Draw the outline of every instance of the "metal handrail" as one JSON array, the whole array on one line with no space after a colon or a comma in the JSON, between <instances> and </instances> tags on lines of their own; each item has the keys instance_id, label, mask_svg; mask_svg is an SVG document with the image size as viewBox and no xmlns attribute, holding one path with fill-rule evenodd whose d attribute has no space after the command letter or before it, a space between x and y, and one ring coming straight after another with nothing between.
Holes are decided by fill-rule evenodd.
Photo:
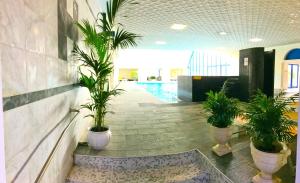
<instances>
[{"instance_id":1,"label":"metal handrail","mask_svg":"<svg viewBox=\"0 0 300 183\"><path fill-rule=\"evenodd\" d=\"M45 173L47 169L50 164L51 160L52 160L55 153L60 145L63 138L66 132L71 125L72 124L73 124L75 120L74 119L78 116L79 112L79 110L75 109L70 109L70 113L75 112L77 113L73 117L68 124L64 129L58 139L50 154L47 159L39 173L34 182L36 183L41 181L41 179ZM69 113L68 114L69 116Z\"/></svg>"}]
</instances>

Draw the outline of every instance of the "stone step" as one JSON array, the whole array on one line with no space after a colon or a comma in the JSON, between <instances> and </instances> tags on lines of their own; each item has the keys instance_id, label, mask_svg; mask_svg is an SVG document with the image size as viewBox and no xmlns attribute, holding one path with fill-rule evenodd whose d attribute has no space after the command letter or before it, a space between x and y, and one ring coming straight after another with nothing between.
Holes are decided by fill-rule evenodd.
<instances>
[{"instance_id":1,"label":"stone step","mask_svg":"<svg viewBox=\"0 0 300 183\"><path fill-rule=\"evenodd\" d=\"M104 182L125 183L141 183L145 182L154 183L168 182L177 183L209 183L209 173L200 169L197 164L188 164L190 165L178 166L173 166L154 168L135 170L125 170L117 169L119 170L107 169L102 169L89 167L79 166L74 166L67 180L67 183L100 183Z\"/></svg>"},{"instance_id":2,"label":"stone step","mask_svg":"<svg viewBox=\"0 0 300 183\"><path fill-rule=\"evenodd\" d=\"M74 155L74 161L75 165L90 167L104 168L111 167L115 169L121 168L122 169L135 169L154 168L158 167L171 166L175 165L175 166L193 163L193 162L197 161L199 154L195 150L187 152L182 153L165 155L154 156L134 157L118 157L100 156L96 156L77 154Z\"/></svg>"},{"instance_id":3,"label":"stone step","mask_svg":"<svg viewBox=\"0 0 300 183\"><path fill-rule=\"evenodd\" d=\"M75 162L75 166L73 167L67 180L68 183L97 183L103 182L126 183L132 183L149 182L153 183L158 182L189 183L232 183L229 179L211 164L205 156L197 150L192 150L192 151L175 154L143 157L117 157L95 156L75 154L74 158Z\"/></svg>"}]
</instances>

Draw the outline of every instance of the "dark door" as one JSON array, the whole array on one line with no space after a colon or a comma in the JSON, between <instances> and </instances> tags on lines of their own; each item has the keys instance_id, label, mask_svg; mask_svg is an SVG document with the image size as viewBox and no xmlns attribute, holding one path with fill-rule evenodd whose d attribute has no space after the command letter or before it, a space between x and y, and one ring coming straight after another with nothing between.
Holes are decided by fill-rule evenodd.
<instances>
[{"instance_id":1,"label":"dark door","mask_svg":"<svg viewBox=\"0 0 300 183\"><path fill-rule=\"evenodd\" d=\"M275 64L275 50L271 50L273 51L269 51L265 52L264 61L264 93L268 96L273 97L274 95L274 80L275 74L274 76Z\"/></svg>"},{"instance_id":2,"label":"dark door","mask_svg":"<svg viewBox=\"0 0 300 183\"><path fill-rule=\"evenodd\" d=\"M239 61L240 59L239 70L239 83L240 87L239 94L239 99L242 101L247 101L251 98L250 97L254 95L258 89L263 90L264 90L264 49L263 47L260 47L256 48L252 48L248 49L240 50L240 56Z\"/></svg>"}]
</instances>

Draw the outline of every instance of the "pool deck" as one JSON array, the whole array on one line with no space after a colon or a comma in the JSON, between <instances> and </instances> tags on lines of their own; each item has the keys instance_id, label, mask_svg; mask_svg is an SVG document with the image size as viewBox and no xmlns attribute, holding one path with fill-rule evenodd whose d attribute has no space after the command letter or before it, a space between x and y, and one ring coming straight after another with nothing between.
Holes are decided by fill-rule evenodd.
<instances>
[{"instance_id":1,"label":"pool deck","mask_svg":"<svg viewBox=\"0 0 300 183\"><path fill-rule=\"evenodd\" d=\"M128 157L173 154L188 151L194 149L200 150L213 164L233 181L239 183L250 183L252 177L257 174L258 170L256 169L250 154L249 139L246 135L234 136L230 142L233 152L223 157L219 157L212 153L211 148L215 143L212 137L211 128L206 122L207 114L204 110L202 104L188 103L167 104L161 101L138 87L132 83L123 83L119 86L127 91L123 94L114 98L111 103L111 109L116 114L109 114L106 119L107 123L110 127L113 135L110 143L105 150L97 151L91 149L85 145L79 145L74 154L82 155L101 156ZM284 183L294 183L294 178L291 166L285 165L277 174L282 178Z\"/></svg>"}]
</instances>

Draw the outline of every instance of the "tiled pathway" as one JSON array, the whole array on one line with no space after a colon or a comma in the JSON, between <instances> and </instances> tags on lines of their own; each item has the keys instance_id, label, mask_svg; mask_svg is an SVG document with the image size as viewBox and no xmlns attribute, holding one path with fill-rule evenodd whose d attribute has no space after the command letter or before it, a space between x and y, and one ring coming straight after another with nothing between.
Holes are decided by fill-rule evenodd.
<instances>
[{"instance_id":1,"label":"tiled pathway","mask_svg":"<svg viewBox=\"0 0 300 183\"><path fill-rule=\"evenodd\" d=\"M215 144L211 134L211 128L206 122L206 114L201 104L186 103L170 104L163 103L151 95L138 88L133 84L121 85L127 91L122 95L116 97L112 102L111 109L116 113L107 116L107 123L110 127L113 135L110 143L104 151L95 151L84 145L80 145L74 153L81 154L122 157L155 155L159 155L182 152L194 149L198 149L203 153L225 174L236 183L250 183L251 179L257 172L250 155L249 140L248 136L233 137L230 142L234 153L222 157L218 157L211 152L211 146ZM278 174L285 183L291 183L295 181L292 175L292 170L286 165Z\"/></svg>"}]
</instances>

